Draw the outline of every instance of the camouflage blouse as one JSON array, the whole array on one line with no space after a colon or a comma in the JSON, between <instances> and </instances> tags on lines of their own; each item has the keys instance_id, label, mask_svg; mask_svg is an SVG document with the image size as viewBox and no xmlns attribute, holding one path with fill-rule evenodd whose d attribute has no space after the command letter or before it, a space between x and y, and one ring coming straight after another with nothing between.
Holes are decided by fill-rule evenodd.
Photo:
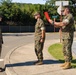
<instances>
[{"instance_id":1,"label":"camouflage blouse","mask_svg":"<svg viewBox=\"0 0 76 75\"><path fill-rule=\"evenodd\" d=\"M45 26L43 20L42 19L38 19L35 26L35 40L40 40L41 38L42 30L45 30Z\"/></svg>"}]
</instances>

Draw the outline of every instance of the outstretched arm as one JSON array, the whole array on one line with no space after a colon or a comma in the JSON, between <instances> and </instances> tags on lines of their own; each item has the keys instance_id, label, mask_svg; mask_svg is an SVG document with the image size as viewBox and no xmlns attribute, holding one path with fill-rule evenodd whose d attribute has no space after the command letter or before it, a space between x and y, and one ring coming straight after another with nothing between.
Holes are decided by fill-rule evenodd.
<instances>
[{"instance_id":1,"label":"outstretched arm","mask_svg":"<svg viewBox=\"0 0 76 75\"><path fill-rule=\"evenodd\" d=\"M51 23L51 25L55 25L55 27L60 27L68 25L69 21L68 19L63 20L65 21L59 22L54 22L54 21L50 19L50 17L47 11L45 12L44 13L44 14L49 23Z\"/></svg>"},{"instance_id":2,"label":"outstretched arm","mask_svg":"<svg viewBox=\"0 0 76 75\"><path fill-rule=\"evenodd\" d=\"M50 17L47 11L45 12L44 13L44 14L47 20L49 21Z\"/></svg>"},{"instance_id":3,"label":"outstretched arm","mask_svg":"<svg viewBox=\"0 0 76 75\"><path fill-rule=\"evenodd\" d=\"M69 20L67 19L66 19L61 22L54 22L55 27L56 26L60 26L59 27L65 26L69 24Z\"/></svg>"},{"instance_id":4,"label":"outstretched arm","mask_svg":"<svg viewBox=\"0 0 76 75\"><path fill-rule=\"evenodd\" d=\"M53 20L51 20L49 15L47 11L45 12L44 13L44 14L49 23L53 24Z\"/></svg>"}]
</instances>

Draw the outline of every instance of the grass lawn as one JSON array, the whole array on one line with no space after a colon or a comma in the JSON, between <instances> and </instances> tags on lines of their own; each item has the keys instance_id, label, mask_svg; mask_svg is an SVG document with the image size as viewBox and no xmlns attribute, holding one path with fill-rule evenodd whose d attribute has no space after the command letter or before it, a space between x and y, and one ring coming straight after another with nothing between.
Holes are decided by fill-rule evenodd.
<instances>
[{"instance_id":1,"label":"grass lawn","mask_svg":"<svg viewBox=\"0 0 76 75\"><path fill-rule=\"evenodd\" d=\"M61 43L57 43L52 45L48 48L49 53L55 58L59 60L60 62L64 62L64 58L62 50L62 44ZM72 63L72 65L75 69L76 67L76 59L73 58Z\"/></svg>"}]
</instances>

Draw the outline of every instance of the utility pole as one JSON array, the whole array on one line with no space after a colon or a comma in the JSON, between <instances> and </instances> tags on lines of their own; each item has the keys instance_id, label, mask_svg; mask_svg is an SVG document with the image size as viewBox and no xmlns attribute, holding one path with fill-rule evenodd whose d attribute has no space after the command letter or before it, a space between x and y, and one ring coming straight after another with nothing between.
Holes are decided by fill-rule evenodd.
<instances>
[{"instance_id":1,"label":"utility pole","mask_svg":"<svg viewBox=\"0 0 76 75\"><path fill-rule=\"evenodd\" d=\"M62 9L63 6L68 6L69 5L69 1L56 1L55 4L57 6L59 6L57 10L57 11L60 16L60 22L62 22L62 11L61 13ZM62 28L61 27L59 31L60 35L60 44L61 42L62 32Z\"/></svg>"}]
</instances>

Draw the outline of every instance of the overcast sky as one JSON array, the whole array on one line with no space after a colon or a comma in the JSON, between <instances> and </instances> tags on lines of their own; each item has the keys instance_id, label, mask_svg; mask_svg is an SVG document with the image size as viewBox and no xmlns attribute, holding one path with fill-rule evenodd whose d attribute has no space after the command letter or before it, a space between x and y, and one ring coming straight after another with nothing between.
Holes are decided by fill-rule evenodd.
<instances>
[{"instance_id":1,"label":"overcast sky","mask_svg":"<svg viewBox=\"0 0 76 75\"><path fill-rule=\"evenodd\" d=\"M38 4L38 3L41 4L45 4L46 0L12 0L12 2L23 3L27 3Z\"/></svg>"}]
</instances>

